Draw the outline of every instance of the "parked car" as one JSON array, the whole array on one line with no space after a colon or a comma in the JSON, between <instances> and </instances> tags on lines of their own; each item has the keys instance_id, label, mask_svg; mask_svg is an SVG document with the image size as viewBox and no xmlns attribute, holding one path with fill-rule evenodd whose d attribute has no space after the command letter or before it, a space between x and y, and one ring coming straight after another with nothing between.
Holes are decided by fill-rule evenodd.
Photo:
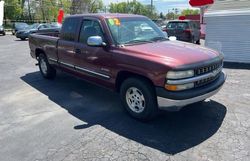
<instances>
[{"instance_id":1,"label":"parked car","mask_svg":"<svg viewBox=\"0 0 250 161\"><path fill-rule=\"evenodd\" d=\"M175 20L173 21L169 21L166 28L166 31L169 37L171 36L175 36L177 39L177 40L189 42L193 43L200 44L200 28L196 21L188 20Z\"/></svg>"},{"instance_id":2,"label":"parked car","mask_svg":"<svg viewBox=\"0 0 250 161\"><path fill-rule=\"evenodd\" d=\"M177 41L169 41L164 34L151 20L144 16L124 14L88 14L84 15L75 15L65 18L59 37L45 34L32 34L29 39L30 53L33 58L37 59L40 71L42 76L47 79L53 79L56 75L58 69L69 73L91 82L111 89L120 93L121 102L130 115L135 118L144 120L153 118L157 113L159 109L179 109L186 105L202 101L215 94L220 90L226 79L226 74L222 71L223 61L223 56L216 51L195 45ZM152 28L153 32L138 30L144 23Z\"/></svg>"},{"instance_id":3,"label":"parked car","mask_svg":"<svg viewBox=\"0 0 250 161\"><path fill-rule=\"evenodd\" d=\"M161 19L155 19L157 20L152 20L163 32L166 27L167 21L165 21Z\"/></svg>"},{"instance_id":4,"label":"parked car","mask_svg":"<svg viewBox=\"0 0 250 161\"><path fill-rule=\"evenodd\" d=\"M4 35L5 36L6 32L5 34L5 30L3 26L1 24L0 27L0 34Z\"/></svg>"},{"instance_id":5,"label":"parked car","mask_svg":"<svg viewBox=\"0 0 250 161\"><path fill-rule=\"evenodd\" d=\"M16 32L20 30L24 30L26 28L30 26L26 23L17 22L13 23L12 32L12 33L14 36Z\"/></svg>"},{"instance_id":6,"label":"parked car","mask_svg":"<svg viewBox=\"0 0 250 161\"><path fill-rule=\"evenodd\" d=\"M51 23L50 24L51 28L61 28L62 26L63 25L57 22L53 22Z\"/></svg>"},{"instance_id":7,"label":"parked car","mask_svg":"<svg viewBox=\"0 0 250 161\"><path fill-rule=\"evenodd\" d=\"M49 24L34 24L32 25L27 28L23 30L21 30L16 33L16 37L22 39L20 40L24 40L28 38L30 34L37 33L52 32L59 32L60 29L59 28L51 27L51 25Z\"/></svg>"}]
</instances>

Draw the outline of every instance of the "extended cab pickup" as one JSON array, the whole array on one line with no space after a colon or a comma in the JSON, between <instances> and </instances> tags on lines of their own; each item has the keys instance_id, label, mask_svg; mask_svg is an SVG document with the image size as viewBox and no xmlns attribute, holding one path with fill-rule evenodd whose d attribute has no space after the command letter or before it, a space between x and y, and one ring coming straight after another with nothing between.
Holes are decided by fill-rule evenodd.
<instances>
[{"instance_id":1,"label":"extended cab pickup","mask_svg":"<svg viewBox=\"0 0 250 161\"><path fill-rule=\"evenodd\" d=\"M53 79L56 75L56 70L62 70L94 83L111 89L120 93L121 100L123 105L132 116L138 119L148 119L156 116L158 109L179 109L184 106L205 100L218 92L226 80L226 76L222 70L223 62L223 55L217 52L197 45L176 41L171 41L166 38L164 34L151 20L144 16L123 14L91 14L87 15L76 15L65 18L60 34L32 34L29 39L29 43L32 57L38 60L38 63L42 76L48 79Z\"/></svg>"}]
</instances>

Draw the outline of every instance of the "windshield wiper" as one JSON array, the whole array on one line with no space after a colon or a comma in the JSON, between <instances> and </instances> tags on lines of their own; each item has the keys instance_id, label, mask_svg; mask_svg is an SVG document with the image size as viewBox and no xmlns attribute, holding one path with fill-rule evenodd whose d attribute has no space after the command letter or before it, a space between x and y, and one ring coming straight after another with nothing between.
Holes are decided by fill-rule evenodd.
<instances>
[{"instance_id":1,"label":"windshield wiper","mask_svg":"<svg viewBox=\"0 0 250 161\"><path fill-rule=\"evenodd\" d=\"M165 41L169 39L165 37L163 37L159 36L161 37L155 37L149 40L152 41Z\"/></svg>"},{"instance_id":2,"label":"windshield wiper","mask_svg":"<svg viewBox=\"0 0 250 161\"><path fill-rule=\"evenodd\" d=\"M132 41L128 41L123 44L126 45L133 44L142 43L151 43L154 41L148 40L130 40Z\"/></svg>"}]
</instances>

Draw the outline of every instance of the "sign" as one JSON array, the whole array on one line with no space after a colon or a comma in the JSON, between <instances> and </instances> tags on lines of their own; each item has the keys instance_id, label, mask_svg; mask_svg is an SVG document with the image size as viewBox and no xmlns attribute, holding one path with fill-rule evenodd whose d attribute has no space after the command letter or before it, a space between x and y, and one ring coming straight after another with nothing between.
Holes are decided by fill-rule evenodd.
<instances>
[{"instance_id":1,"label":"sign","mask_svg":"<svg viewBox=\"0 0 250 161\"><path fill-rule=\"evenodd\" d=\"M214 3L214 0L190 0L189 3L192 7L200 7L204 6L211 5Z\"/></svg>"},{"instance_id":2,"label":"sign","mask_svg":"<svg viewBox=\"0 0 250 161\"><path fill-rule=\"evenodd\" d=\"M57 22L60 24L62 24L64 16L64 12L63 9L60 9L58 13Z\"/></svg>"}]
</instances>

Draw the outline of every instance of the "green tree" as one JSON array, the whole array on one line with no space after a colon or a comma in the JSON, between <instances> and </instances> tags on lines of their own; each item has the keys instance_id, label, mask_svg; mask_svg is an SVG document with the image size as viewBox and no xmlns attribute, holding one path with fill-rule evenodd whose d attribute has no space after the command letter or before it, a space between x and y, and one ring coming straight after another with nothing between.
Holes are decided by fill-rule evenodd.
<instances>
[{"instance_id":1,"label":"green tree","mask_svg":"<svg viewBox=\"0 0 250 161\"><path fill-rule=\"evenodd\" d=\"M109 12L114 13L122 13L137 14L144 15L153 19L157 18L158 16L156 12L156 10L153 6L152 13L151 12L151 6L149 5L144 5L139 2L135 1L131 1L133 2L125 2L115 3L111 3L109 7Z\"/></svg>"},{"instance_id":2,"label":"green tree","mask_svg":"<svg viewBox=\"0 0 250 161\"><path fill-rule=\"evenodd\" d=\"M73 14L79 14L88 12L91 13L96 13L100 11L103 11L104 7L103 2L102 0L72 0L71 11L70 13Z\"/></svg>"},{"instance_id":3,"label":"green tree","mask_svg":"<svg viewBox=\"0 0 250 161\"><path fill-rule=\"evenodd\" d=\"M19 0L5 0L5 4L4 9L5 14L4 15L5 19L15 20L16 19L21 19L22 15L21 17L22 13L22 8L21 4Z\"/></svg>"},{"instance_id":4,"label":"green tree","mask_svg":"<svg viewBox=\"0 0 250 161\"><path fill-rule=\"evenodd\" d=\"M200 14L200 10L198 9L195 10L191 9L184 9L183 11L182 9L181 15L185 16L188 15L195 15Z\"/></svg>"}]
</instances>

